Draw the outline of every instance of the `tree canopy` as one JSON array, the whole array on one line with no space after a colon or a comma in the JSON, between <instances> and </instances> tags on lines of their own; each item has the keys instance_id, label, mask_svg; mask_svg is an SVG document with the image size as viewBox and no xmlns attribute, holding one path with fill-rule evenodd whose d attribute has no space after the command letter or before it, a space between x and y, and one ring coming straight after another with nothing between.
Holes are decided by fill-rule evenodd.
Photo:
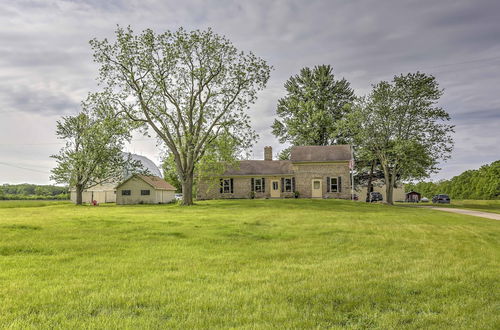
<instances>
[{"instance_id":1,"label":"tree canopy","mask_svg":"<svg viewBox=\"0 0 500 330\"><path fill-rule=\"evenodd\" d=\"M444 180L436 182L424 182L412 183L405 185L407 191L413 190L419 192L424 196L431 197L438 194L448 194L451 198L460 199L476 199L483 200L500 199L500 159L490 164L483 166L476 170L468 170L448 180Z\"/></svg>"},{"instance_id":2,"label":"tree canopy","mask_svg":"<svg viewBox=\"0 0 500 330\"><path fill-rule=\"evenodd\" d=\"M355 98L354 92L349 83L345 78L336 81L331 65L319 65L312 69L307 67L300 70L299 74L291 77L285 84L287 95L278 101L277 112L279 119L275 120L272 126L272 131L282 144L287 142L293 145L330 145L344 142L343 131L339 129L338 123L349 110L351 105Z\"/></svg>"},{"instance_id":3,"label":"tree canopy","mask_svg":"<svg viewBox=\"0 0 500 330\"><path fill-rule=\"evenodd\" d=\"M264 60L251 53L245 53L237 50L229 40L216 34L210 29L203 31L197 30L189 32L182 29L157 34L148 29L137 35L130 29L117 28L115 42L95 39L91 41L95 60L100 66L99 79L110 99L118 109L116 113L152 129L172 154L183 192L183 204L192 205L192 192L194 180L195 166L222 132L228 132L241 146L250 146L256 136L251 127L247 110L256 100L258 91L264 88L268 80L271 69Z\"/></svg>"},{"instance_id":4,"label":"tree canopy","mask_svg":"<svg viewBox=\"0 0 500 330\"><path fill-rule=\"evenodd\" d=\"M454 131L454 127L446 122L450 119L448 112L436 105L443 93L439 87L435 77L418 72L395 76L392 82L383 81L373 86L373 89L367 99L359 101L354 110L346 119L348 129L353 133L354 143L357 147L368 158L377 159L384 173L387 193L387 202L392 204L392 194L395 183L399 180L408 180L428 177L430 173L437 171L439 162L448 158L453 147L453 141L451 135Z\"/></svg>"},{"instance_id":5,"label":"tree canopy","mask_svg":"<svg viewBox=\"0 0 500 330\"><path fill-rule=\"evenodd\" d=\"M122 178L124 168L139 168L139 164L123 157L122 151L125 141L130 141L130 127L119 118L114 116L114 111L105 98L98 94L92 94L83 104L83 110L75 116L64 117L57 122L57 132L58 138L66 140L66 144L57 155L50 156L57 160L57 165L52 171L51 179L60 184L65 184L76 189L77 204L82 204L82 191L94 185L111 181L115 182Z\"/></svg>"}]
</instances>

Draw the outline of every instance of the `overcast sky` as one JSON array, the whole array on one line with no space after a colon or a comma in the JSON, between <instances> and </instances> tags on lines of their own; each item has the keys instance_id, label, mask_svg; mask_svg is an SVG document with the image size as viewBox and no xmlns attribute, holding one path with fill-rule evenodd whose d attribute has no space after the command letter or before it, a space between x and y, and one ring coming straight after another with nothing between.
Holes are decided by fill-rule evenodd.
<instances>
[{"instance_id":1,"label":"overcast sky","mask_svg":"<svg viewBox=\"0 0 500 330\"><path fill-rule=\"evenodd\" d=\"M259 94L259 100L250 110L254 129L261 135L254 151L254 159L262 159L264 145L272 145L276 154L282 147L270 132L278 99L284 95L283 83L303 67L324 64L332 65L337 78L346 77L358 95L365 95L374 83L391 79L395 74L419 71L435 75L445 93L440 104L451 114L456 130L456 145L452 157L432 179L449 178L466 170L500 159L500 0L364 1L270 1L150 1L146 0L110 1L54 1L2 0L0 8L0 183L49 183L50 170L55 164L49 156L56 153L62 145L55 135L55 124L61 115L77 114L81 101L89 91L96 91L97 66L93 62L88 41L92 38L112 38L116 25L130 25L137 32L149 27L158 32L177 29L180 25L188 29L204 29L210 27L217 33L225 35L242 51L252 51L274 67L267 88ZM127 150L144 155L159 163L160 155L154 141L138 136Z\"/></svg>"}]
</instances>

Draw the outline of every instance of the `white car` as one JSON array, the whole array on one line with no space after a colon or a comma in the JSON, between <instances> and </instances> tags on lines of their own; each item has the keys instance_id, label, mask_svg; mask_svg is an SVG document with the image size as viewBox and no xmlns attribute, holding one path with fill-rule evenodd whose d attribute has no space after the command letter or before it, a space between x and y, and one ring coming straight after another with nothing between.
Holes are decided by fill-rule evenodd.
<instances>
[{"instance_id":1,"label":"white car","mask_svg":"<svg viewBox=\"0 0 500 330\"><path fill-rule=\"evenodd\" d=\"M181 193L176 193L174 196L175 200L182 200L183 196L183 194Z\"/></svg>"},{"instance_id":2,"label":"white car","mask_svg":"<svg viewBox=\"0 0 500 330\"><path fill-rule=\"evenodd\" d=\"M425 203L429 202L429 199L425 197L423 197L423 199L422 197L420 201Z\"/></svg>"}]
</instances>

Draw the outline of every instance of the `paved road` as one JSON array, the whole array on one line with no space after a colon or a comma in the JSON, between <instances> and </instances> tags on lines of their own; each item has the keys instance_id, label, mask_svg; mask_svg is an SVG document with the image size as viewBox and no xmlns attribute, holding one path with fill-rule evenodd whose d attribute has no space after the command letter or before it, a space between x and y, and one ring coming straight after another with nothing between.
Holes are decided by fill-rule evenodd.
<instances>
[{"instance_id":1,"label":"paved road","mask_svg":"<svg viewBox=\"0 0 500 330\"><path fill-rule=\"evenodd\" d=\"M462 209L454 208L434 207L431 207L432 209L437 210L448 212L456 213L474 216L492 219L496 220L500 220L500 214L471 210Z\"/></svg>"}]
</instances>

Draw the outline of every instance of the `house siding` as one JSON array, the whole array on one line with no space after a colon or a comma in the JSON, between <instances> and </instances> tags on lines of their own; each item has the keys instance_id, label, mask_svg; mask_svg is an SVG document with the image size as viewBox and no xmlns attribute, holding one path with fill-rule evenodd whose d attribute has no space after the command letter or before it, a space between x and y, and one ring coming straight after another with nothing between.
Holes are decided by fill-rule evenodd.
<instances>
[{"instance_id":1,"label":"house siding","mask_svg":"<svg viewBox=\"0 0 500 330\"><path fill-rule=\"evenodd\" d=\"M294 198L295 192L281 192L281 178L295 178L295 191L299 192L299 198L312 198L312 179L320 179L322 182L322 198L335 198L350 199L351 196L350 177L348 162L329 162L327 163L301 163L293 164L293 173L285 175L275 175L271 176L265 175L243 176L233 176L221 177L225 179L233 179L233 193L220 193L219 179L211 182L207 181L201 181L198 186L197 198L202 200L205 199L217 199L250 198L252 189L251 182L251 178L265 178L265 192L255 192L255 198L271 198L271 182L274 180L278 181L279 187L279 198ZM341 192L328 192L326 183L327 177L341 177Z\"/></svg>"},{"instance_id":2,"label":"house siding","mask_svg":"<svg viewBox=\"0 0 500 330\"><path fill-rule=\"evenodd\" d=\"M133 177L119 186L116 191L116 203L121 205L126 204L141 204L139 203L147 204L168 203L174 199L175 191L171 191L159 189L156 189L137 177ZM150 195L141 195L141 190L150 190ZM128 195L122 195L122 190L130 190L132 194Z\"/></svg>"}]
</instances>

